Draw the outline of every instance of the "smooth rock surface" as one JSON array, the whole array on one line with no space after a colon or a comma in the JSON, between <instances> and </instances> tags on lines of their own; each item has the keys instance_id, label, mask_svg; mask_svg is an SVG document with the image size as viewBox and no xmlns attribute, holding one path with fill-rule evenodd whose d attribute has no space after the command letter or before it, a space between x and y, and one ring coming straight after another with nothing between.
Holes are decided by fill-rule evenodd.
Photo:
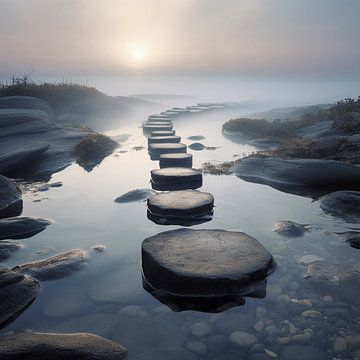
<instances>
[{"instance_id":1,"label":"smooth rock surface","mask_svg":"<svg viewBox=\"0 0 360 360\"><path fill-rule=\"evenodd\" d=\"M124 359L127 353L127 349L116 343L99 336L87 333L67 334L25 332L8 335L0 338L0 353L1 358L9 360L21 360L25 359L30 360L116 360Z\"/></svg>"},{"instance_id":2,"label":"smooth rock surface","mask_svg":"<svg viewBox=\"0 0 360 360\"><path fill-rule=\"evenodd\" d=\"M144 132L150 133L154 131L169 131L173 129L173 126L168 124L158 125L149 125L145 124L143 127Z\"/></svg>"},{"instance_id":3,"label":"smooth rock surface","mask_svg":"<svg viewBox=\"0 0 360 360\"><path fill-rule=\"evenodd\" d=\"M195 142L197 143L193 143L189 145L189 147L191 150L200 151L205 149L205 145L204 145L201 143Z\"/></svg>"},{"instance_id":4,"label":"smooth rock surface","mask_svg":"<svg viewBox=\"0 0 360 360\"><path fill-rule=\"evenodd\" d=\"M255 239L243 233L220 230L199 230L179 229L158 234L143 241L142 246L142 267L145 279L155 288L162 289L174 294L190 295L221 296L233 294L241 295L245 287L256 281L262 280L275 269L275 263L270 253Z\"/></svg>"},{"instance_id":5,"label":"smooth rock surface","mask_svg":"<svg viewBox=\"0 0 360 360\"><path fill-rule=\"evenodd\" d=\"M0 219L0 240L7 239L22 239L31 237L40 232L52 223L48 220L38 218L22 217L14 217L16 218Z\"/></svg>"},{"instance_id":6,"label":"smooth rock surface","mask_svg":"<svg viewBox=\"0 0 360 360\"><path fill-rule=\"evenodd\" d=\"M276 223L275 224L274 231L279 234L285 237L301 237L306 233L307 229L305 225L299 224L292 221L280 221Z\"/></svg>"},{"instance_id":7,"label":"smooth rock surface","mask_svg":"<svg viewBox=\"0 0 360 360\"><path fill-rule=\"evenodd\" d=\"M181 139L181 137L179 136L173 135L171 136L154 136L156 137L150 136L148 139L148 144L163 143L180 143Z\"/></svg>"},{"instance_id":8,"label":"smooth rock surface","mask_svg":"<svg viewBox=\"0 0 360 360\"><path fill-rule=\"evenodd\" d=\"M25 264L14 267L13 270L17 271L17 272L30 275L39 280L50 280L64 277L69 275L74 272L79 270L84 267L88 258L88 254L86 251L79 249L68 251L43 260Z\"/></svg>"},{"instance_id":9,"label":"smooth rock surface","mask_svg":"<svg viewBox=\"0 0 360 360\"><path fill-rule=\"evenodd\" d=\"M230 335L229 339L231 343L243 349L248 349L257 342L257 340L256 336L250 333L248 333L240 331L236 331Z\"/></svg>"},{"instance_id":10,"label":"smooth rock surface","mask_svg":"<svg viewBox=\"0 0 360 360\"><path fill-rule=\"evenodd\" d=\"M155 191L151 189L135 189L123 194L115 199L114 201L118 203L141 202L149 198L151 196L155 194Z\"/></svg>"},{"instance_id":11,"label":"smooth rock surface","mask_svg":"<svg viewBox=\"0 0 360 360\"><path fill-rule=\"evenodd\" d=\"M234 173L243 180L268 185L282 191L295 194L312 197L338 190L356 190L360 189L360 167L339 161L327 160L304 159L284 160L277 158L265 157L251 157L242 160L235 164L234 169Z\"/></svg>"},{"instance_id":12,"label":"smooth rock surface","mask_svg":"<svg viewBox=\"0 0 360 360\"><path fill-rule=\"evenodd\" d=\"M20 215L22 211L23 205L21 197L21 192L16 186L14 182L1 175L0 176L0 218L15 216Z\"/></svg>"},{"instance_id":13,"label":"smooth rock surface","mask_svg":"<svg viewBox=\"0 0 360 360\"><path fill-rule=\"evenodd\" d=\"M13 320L22 312L27 308L40 292L40 284L34 279L28 276L25 276L14 271L0 266L0 328ZM0 357L2 353L0 349Z\"/></svg>"},{"instance_id":14,"label":"smooth rock surface","mask_svg":"<svg viewBox=\"0 0 360 360\"><path fill-rule=\"evenodd\" d=\"M157 137L170 136L175 135L175 130L169 130L167 131L155 131L151 132L151 136L153 137Z\"/></svg>"},{"instance_id":15,"label":"smooth rock surface","mask_svg":"<svg viewBox=\"0 0 360 360\"><path fill-rule=\"evenodd\" d=\"M195 190L181 190L179 191L174 191L158 193L149 198L147 202L149 211L156 215L166 217L177 217L181 218L202 217L211 214L214 206L214 197L209 193L202 192Z\"/></svg>"},{"instance_id":16,"label":"smooth rock surface","mask_svg":"<svg viewBox=\"0 0 360 360\"><path fill-rule=\"evenodd\" d=\"M177 167L182 167L191 168L193 163L193 156L192 154L180 153L175 153L173 154L164 154L160 155L160 160L159 162L160 168Z\"/></svg>"},{"instance_id":17,"label":"smooth rock surface","mask_svg":"<svg viewBox=\"0 0 360 360\"><path fill-rule=\"evenodd\" d=\"M320 201L320 206L325 212L342 219L347 222L354 223L360 223L360 191L337 191L324 196Z\"/></svg>"},{"instance_id":18,"label":"smooth rock surface","mask_svg":"<svg viewBox=\"0 0 360 360\"><path fill-rule=\"evenodd\" d=\"M150 144L149 147L149 152L153 160L159 160L159 158L161 154L175 153L186 153L187 148L185 144L179 143L162 143L160 144Z\"/></svg>"}]
</instances>

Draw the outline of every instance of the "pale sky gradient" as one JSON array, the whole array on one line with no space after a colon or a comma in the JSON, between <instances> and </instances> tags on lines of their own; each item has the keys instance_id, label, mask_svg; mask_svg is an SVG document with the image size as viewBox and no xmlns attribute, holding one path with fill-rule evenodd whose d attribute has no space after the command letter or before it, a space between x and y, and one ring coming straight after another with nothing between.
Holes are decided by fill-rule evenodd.
<instances>
[{"instance_id":1,"label":"pale sky gradient","mask_svg":"<svg viewBox=\"0 0 360 360\"><path fill-rule=\"evenodd\" d=\"M200 72L250 74L291 74L358 75L360 71L360 0L0 0L0 73L23 73L30 70L49 74L80 73L90 72L99 74L126 73L135 69L151 73L187 73Z\"/></svg>"}]
</instances>

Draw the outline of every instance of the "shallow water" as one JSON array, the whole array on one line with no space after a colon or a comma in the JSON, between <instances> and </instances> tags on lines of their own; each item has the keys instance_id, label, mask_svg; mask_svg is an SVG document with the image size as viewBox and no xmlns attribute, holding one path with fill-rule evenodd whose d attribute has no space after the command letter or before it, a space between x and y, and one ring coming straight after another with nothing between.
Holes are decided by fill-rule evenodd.
<instances>
[{"instance_id":1,"label":"shallow water","mask_svg":"<svg viewBox=\"0 0 360 360\"><path fill-rule=\"evenodd\" d=\"M279 267L267 280L267 295L264 299L246 297L246 304L215 314L192 311L174 312L143 290L141 276L141 243L145 238L178 227L157 225L148 220L146 202L118 204L113 201L119 195L137 188L149 188L150 170L158 167L158 162L150 160L147 151L147 140L143 135L140 122L111 131L111 135L130 134L129 139L110 157L89 173L76 164L53 176L52 182L62 181L64 186L37 193L27 192L24 197L24 216L37 216L51 219L55 222L41 233L31 238L21 241L25 247L1 265L11 266L47 257L62 251L78 248L89 250L91 256L86 268L67 278L42 283L42 292L31 306L14 322L1 331L30 329L57 332L92 332L116 341L130 349L128 359L188 359L197 358L188 348L194 346L189 341L198 341L206 345L198 347L207 352L202 357L216 359L228 359L249 358L248 351L228 344L228 335L237 330L252 333L257 337L257 342L278 355L284 346L277 343L277 338L289 338L294 335L287 331L288 321L296 326L296 334L305 334L305 329L312 329L312 337L292 338L292 343L304 343L318 347L333 356L334 336L352 336L359 332L359 300L342 292L326 293L312 286L303 278L307 267L296 262L304 255L313 254L332 262L347 265L358 262L359 252L327 232L344 230L354 226L323 214L317 202L307 198L282 193L267 186L248 183L234 176L204 175L204 183L201 190L212 193L215 199L215 209L212 221L192 227L242 231L256 238L270 251L277 261ZM190 151L194 156L194 167L199 168L205 161L228 161L252 152L256 148L231 142L221 135L221 126L232 114L217 114L173 120L176 134L182 136L182 141L188 145L195 141L185 139L192 135L203 135L206 139L199 141L207 146L216 146L216 150ZM290 220L303 224L312 224L312 230L300 238L287 239L273 232L275 221ZM317 318L307 319L300 315L306 310L315 310L321 312ZM206 331L199 337L192 325L198 321ZM91 245L104 244L107 249L101 253L91 251ZM342 354L351 359L356 350L350 349ZM257 328L265 325L265 330L257 331L253 326L260 321L264 321ZM307 302L298 303L298 299L310 299L312 306ZM331 295L332 301L323 301L326 295ZM141 150L133 149L143 146Z\"/></svg>"}]
</instances>

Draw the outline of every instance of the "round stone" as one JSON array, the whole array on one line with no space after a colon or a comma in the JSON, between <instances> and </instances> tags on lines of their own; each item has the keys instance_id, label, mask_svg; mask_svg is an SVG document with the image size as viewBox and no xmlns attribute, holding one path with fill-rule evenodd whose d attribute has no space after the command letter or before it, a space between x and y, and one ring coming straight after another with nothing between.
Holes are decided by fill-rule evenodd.
<instances>
[{"instance_id":1,"label":"round stone","mask_svg":"<svg viewBox=\"0 0 360 360\"><path fill-rule=\"evenodd\" d=\"M180 168L165 168L153 170L151 172L151 176L152 188L160 190L179 190L193 188L199 188L202 184L202 171L190 168Z\"/></svg>"},{"instance_id":2,"label":"round stone","mask_svg":"<svg viewBox=\"0 0 360 360\"><path fill-rule=\"evenodd\" d=\"M171 130L167 131L153 131L151 134L152 137L156 137L169 136L175 135L175 130Z\"/></svg>"},{"instance_id":3,"label":"round stone","mask_svg":"<svg viewBox=\"0 0 360 360\"><path fill-rule=\"evenodd\" d=\"M180 153L176 153L172 154L164 154L160 155L160 168L177 167L182 167L191 168L192 166L193 160L193 156L192 154Z\"/></svg>"},{"instance_id":4,"label":"round stone","mask_svg":"<svg viewBox=\"0 0 360 360\"><path fill-rule=\"evenodd\" d=\"M239 347L244 349L248 349L257 342L257 340L256 336L250 333L248 333L240 331L235 331L237 332L232 333L229 338L230 342Z\"/></svg>"},{"instance_id":5,"label":"round stone","mask_svg":"<svg viewBox=\"0 0 360 360\"><path fill-rule=\"evenodd\" d=\"M245 233L220 230L204 230L179 229L158 234L143 241L142 246L142 268L145 279L156 289L162 289L174 294L190 295L221 296L233 294L240 295L245 291L249 292L249 286L255 282L262 280L275 269L275 264L271 254L255 239Z\"/></svg>"},{"instance_id":6,"label":"round stone","mask_svg":"<svg viewBox=\"0 0 360 360\"><path fill-rule=\"evenodd\" d=\"M202 143L195 142L197 143L193 143L189 145L189 148L196 151L200 151L206 148L205 147Z\"/></svg>"},{"instance_id":7,"label":"round stone","mask_svg":"<svg viewBox=\"0 0 360 360\"><path fill-rule=\"evenodd\" d=\"M152 137L151 135L148 139L148 144L159 143L180 143L181 139L181 137L179 136L173 135L171 136L158 136Z\"/></svg>"},{"instance_id":8,"label":"round stone","mask_svg":"<svg viewBox=\"0 0 360 360\"><path fill-rule=\"evenodd\" d=\"M148 208L150 212L159 216L170 217L176 217L185 218L206 216L212 213L214 202L213 196L209 193L202 192L195 190L183 190L181 191L174 191L158 193L149 198L147 202L148 204Z\"/></svg>"},{"instance_id":9,"label":"round stone","mask_svg":"<svg viewBox=\"0 0 360 360\"><path fill-rule=\"evenodd\" d=\"M153 160L159 160L159 158L161 154L175 153L186 153L187 148L185 144L179 143L162 143L158 144L149 144L149 152Z\"/></svg>"}]
</instances>

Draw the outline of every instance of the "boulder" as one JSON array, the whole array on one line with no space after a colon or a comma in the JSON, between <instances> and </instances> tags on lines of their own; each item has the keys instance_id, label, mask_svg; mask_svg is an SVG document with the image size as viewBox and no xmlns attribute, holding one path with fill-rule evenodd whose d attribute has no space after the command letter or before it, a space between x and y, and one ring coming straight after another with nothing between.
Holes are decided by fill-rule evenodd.
<instances>
[{"instance_id":1,"label":"boulder","mask_svg":"<svg viewBox=\"0 0 360 360\"><path fill-rule=\"evenodd\" d=\"M292 221L280 221L275 223L274 231L280 235L284 236L285 237L302 237L308 230L308 226L306 225L299 224Z\"/></svg>"},{"instance_id":2,"label":"boulder","mask_svg":"<svg viewBox=\"0 0 360 360\"><path fill-rule=\"evenodd\" d=\"M158 136L152 137L151 135L148 139L148 144L163 143L180 143L182 137L173 135L171 136Z\"/></svg>"},{"instance_id":3,"label":"boulder","mask_svg":"<svg viewBox=\"0 0 360 360\"><path fill-rule=\"evenodd\" d=\"M116 343L99 336L87 333L65 334L24 332L8 335L0 338L0 353L3 358L9 360L19 360L23 359L32 360L46 360L50 359L55 360L116 360L124 359L127 353L127 349Z\"/></svg>"},{"instance_id":4,"label":"boulder","mask_svg":"<svg viewBox=\"0 0 360 360\"><path fill-rule=\"evenodd\" d=\"M151 132L151 136L154 137L170 136L175 135L175 130L171 130L167 131L155 131Z\"/></svg>"},{"instance_id":5,"label":"boulder","mask_svg":"<svg viewBox=\"0 0 360 360\"><path fill-rule=\"evenodd\" d=\"M62 253L46 259L38 261L17 266L12 269L17 272L30 275L39 280L51 280L60 278L65 277L83 268L85 265L88 258L88 253L85 251L80 249L77 249Z\"/></svg>"},{"instance_id":6,"label":"boulder","mask_svg":"<svg viewBox=\"0 0 360 360\"><path fill-rule=\"evenodd\" d=\"M342 219L347 222L354 223L360 223L360 191L337 191L324 196L320 199L320 207L327 213L331 215Z\"/></svg>"},{"instance_id":7,"label":"boulder","mask_svg":"<svg viewBox=\"0 0 360 360\"><path fill-rule=\"evenodd\" d=\"M149 144L149 153L151 157L152 160L159 160L161 154L176 153L186 153L187 148L185 144L179 143L163 143L159 144Z\"/></svg>"},{"instance_id":8,"label":"boulder","mask_svg":"<svg viewBox=\"0 0 360 360\"><path fill-rule=\"evenodd\" d=\"M0 176L0 218L15 216L20 215L23 207L23 203L21 197L21 191L17 187L14 182L1 175Z\"/></svg>"},{"instance_id":9,"label":"boulder","mask_svg":"<svg viewBox=\"0 0 360 360\"><path fill-rule=\"evenodd\" d=\"M164 154L160 155L160 160L159 162L160 168L176 167L180 167L191 168L193 163L193 156L192 154L180 153L175 153L173 154Z\"/></svg>"},{"instance_id":10,"label":"boulder","mask_svg":"<svg viewBox=\"0 0 360 360\"><path fill-rule=\"evenodd\" d=\"M4 326L18 316L29 306L39 293L40 289L40 284L34 279L29 276L25 276L14 271L0 266L0 327ZM0 348L0 355L3 355L3 353Z\"/></svg>"},{"instance_id":11,"label":"boulder","mask_svg":"<svg viewBox=\"0 0 360 360\"><path fill-rule=\"evenodd\" d=\"M118 203L141 202L149 198L151 196L155 194L155 191L151 189L135 189L123 194L115 199L114 201Z\"/></svg>"},{"instance_id":12,"label":"boulder","mask_svg":"<svg viewBox=\"0 0 360 360\"><path fill-rule=\"evenodd\" d=\"M156 190L163 190L161 191L170 190L195 189L202 186L202 171L190 168L180 168L182 167L174 168L170 168L164 168L153 170L151 172L151 179L152 187Z\"/></svg>"},{"instance_id":13,"label":"boulder","mask_svg":"<svg viewBox=\"0 0 360 360\"><path fill-rule=\"evenodd\" d=\"M244 233L221 230L201 230L180 229L161 233L144 240L142 244L142 267L144 277L153 288L164 290L172 294L186 296L212 296L241 295L249 292L249 287L252 283L263 280L275 269L275 263L270 253L255 239Z\"/></svg>"},{"instance_id":14,"label":"boulder","mask_svg":"<svg viewBox=\"0 0 360 360\"><path fill-rule=\"evenodd\" d=\"M7 241L0 241L0 261L9 258L12 254L14 252L20 249L21 249L22 246L19 244L15 242Z\"/></svg>"},{"instance_id":15,"label":"boulder","mask_svg":"<svg viewBox=\"0 0 360 360\"><path fill-rule=\"evenodd\" d=\"M209 193L202 192L195 190L183 190L179 191L174 191L158 193L150 197L147 201L148 209L151 213L163 218L194 218L208 216L212 214L214 203L214 197Z\"/></svg>"},{"instance_id":16,"label":"boulder","mask_svg":"<svg viewBox=\"0 0 360 360\"><path fill-rule=\"evenodd\" d=\"M284 160L279 158L265 157L251 157L238 161L234 167L234 173L240 178L246 181L268 185L281 191L300 195L304 196L315 197L337 190L356 190L360 189L360 167L339 161L327 160L304 159Z\"/></svg>"},{"instance_id":17,"label":"boulder","mask_svg":"<svg viewBox=\"0 0 360 360\"><path fill-rule=\"evenodd\" d=\"M7 239L22 239L31 237L44 230L51 222L47 220L38 218L22 217L17 217L13 218L4 219L0 220L0 240Z\"/></svg>"}]
</instances>

